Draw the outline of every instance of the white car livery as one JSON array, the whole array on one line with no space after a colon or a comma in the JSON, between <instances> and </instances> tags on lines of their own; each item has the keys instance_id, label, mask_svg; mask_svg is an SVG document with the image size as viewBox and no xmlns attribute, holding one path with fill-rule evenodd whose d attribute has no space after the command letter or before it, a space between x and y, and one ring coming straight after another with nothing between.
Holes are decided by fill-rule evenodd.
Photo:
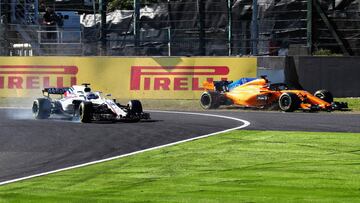
<instances>
[{"instance_id":1,"label":"white car livery","mask_svg":"<svg viewBox=\"0 0 360 203\"><path fill-rule=\"evenodd\" d=\"M81 122L88 123L92 121L110 120L111 121L124 121L137 122L143 119L150 119L150 115L143 112L141 101L131 99L127 105L122 105L118 103L113 99L109 99L101 96L101 92L92 92L88 84L83 84L81 85L76 85L66 88L45 88L42 90L44 97L34 100L32 108L33 115L37 119L47 119L53 114L57 114L75 118L79 118ZM53 94L62 96L58 99L54 99L49 96Z\"/></svg>"}]
</instances>

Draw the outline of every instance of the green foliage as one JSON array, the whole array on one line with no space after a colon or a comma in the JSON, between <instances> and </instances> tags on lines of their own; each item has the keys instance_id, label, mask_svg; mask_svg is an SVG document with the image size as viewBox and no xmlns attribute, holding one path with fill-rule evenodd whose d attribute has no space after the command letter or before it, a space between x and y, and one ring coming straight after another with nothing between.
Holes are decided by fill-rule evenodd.
<instances>
[{"instance_id":1,"label":"green foliage","mask_svg":"<svg viewBox=\"0 0 360 203\"><path fill-rule=\"evenodd\" d=\"M312 54L315 56L341 56L341 54L333 53L331 50L327 49L326 49L321 48L317 50Z\"/></svg>"},{"instance_id":2,"label":"green foliage","mask_svg":"<svg viewBox=\"0 0 360 203\"><path fill-rule=\"evenodd\" d=\"M108 0L108 11L121 10L132 10L134 9L133 4L134 6L134 0ZM142 6L149 3L157 3L164 2L164 0L139 0L141 5Z\"/></svg>"},{"instance_id":3,"label":"green foliage","mask_svg":"<svg viewBox=\"0 0 360 203\"><path fill-rule=\"evenodd\" d=\"M118 10L133 10L133 0L109 0L108 3L108 9L109 11Z\"/></svg>"},{"instance_id":4,"label":"green foliage","mask_svg":"<svg viewBox=\"0 0 360 203\"><path fill-rule=\"evenodd\" d=\"M360 202L360 166L359 159L360 133L283 132L275 131L255 131L237 130L225 134L144 153L112 161L7 185L0 187L0 202L140 202L205 202L209 203L258 202Z\"/></svg>"},{"instance_id":5,"label":"green foliage","mask_svg":"<svg viewBox=\"0 0 360 203\"><path fill-rule=\"evenodd\" d=\"M322 48L318 50L317 50L312 54L315 55L323 55L328 56L332 54L331 50L326 49L322 49Z\"/></svg>"}]
</instances>

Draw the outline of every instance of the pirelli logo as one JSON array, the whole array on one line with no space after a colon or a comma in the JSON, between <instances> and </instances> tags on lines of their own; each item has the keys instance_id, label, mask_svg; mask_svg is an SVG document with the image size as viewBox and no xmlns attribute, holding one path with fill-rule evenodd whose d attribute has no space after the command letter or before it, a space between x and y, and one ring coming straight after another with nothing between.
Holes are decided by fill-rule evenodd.
<instances>
[{"instance_id":1,"label":"pirelli logo","mask_svg":"<svg viewBox=\"0 0 360 203\"><path fill-rule=\"evenodd\" d=\"M226 66L132 66L131 71L130 90L173 90L177 91L188 90L203 90L202 85L201 84L203 80L213 81L214 78L221 79L226 79L229 73L229 68Z\"/></svg>"},{"instance_id":2,"label":"pirelli logo","mask_svg":"<svg viewBox=\"0 0 360 203\"><path fill-rule=\"evenodd\" d=\"M61 87L75 85L76 83L76 76L78 72L78 66L64 66L42 65L0 65L0 89L37 89L45 87Z\"/></svg>"}]
</instances>

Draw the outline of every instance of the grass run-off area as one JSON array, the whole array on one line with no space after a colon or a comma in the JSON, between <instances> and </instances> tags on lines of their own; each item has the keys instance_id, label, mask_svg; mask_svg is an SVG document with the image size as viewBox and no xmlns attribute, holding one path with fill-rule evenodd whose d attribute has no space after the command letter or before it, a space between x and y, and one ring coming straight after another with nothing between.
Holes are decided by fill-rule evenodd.
<instances>
[{"instance_id":1,"label":"grass run-off area","mask_svg":"<svg viewBox=\"0 0 360 203\"><path fill-rule=\"evenodd\" d=\"M360 202L360 134L350 133L255 131L239 130L195 141L143 153L108 162L58 173L11 184L0 186L0 202L149 202L201 202L205 203L248 202Z\"/></svg>"}]
</instances>

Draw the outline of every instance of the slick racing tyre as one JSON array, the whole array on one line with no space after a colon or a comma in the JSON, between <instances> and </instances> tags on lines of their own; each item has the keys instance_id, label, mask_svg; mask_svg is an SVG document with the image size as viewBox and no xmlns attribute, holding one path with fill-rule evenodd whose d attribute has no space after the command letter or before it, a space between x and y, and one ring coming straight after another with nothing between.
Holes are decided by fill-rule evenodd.
<instances>
[{"instance_id":1,"label":"slick racing tyre","mask_svg":"<svg viewBox=\"0 0 360 203\"><path fill-rule=\"evenodd\" d=\"M93 115L93 106L91 102L87 102L85 101L81 103L79 107L79 111L80 121L84 123L90 123L92 121Z\"/></svg>"},{"instance_id":2,"label":"slick racing tyre","mask_svg":"<svg viewBox=\"0 0 360 203\"><path fill-rule=\"evenodd\" d=\"M32 109L33 114L36 119L45 119L50 117L51 111L51 103L48 99L44 98L39 98L35 100L34 100L33 104Z\"/></svg>"},{"instance_id":3,"label":"slick racing tyre","mask_svg":"<svg viewBox=\"0 0 360 203\"><path fill-rule=\"evenodd\" d=\"M279 106L282 111L288 112L292 112L297 109L298 109L300 105L300 101L299 97L295 94L293 93L284 93L280 96L279 101Z\"/></svg>"},{"instance_id":4,"label":"slick racing tyre","mask_svg":"<svg viewBox=\"0 0 360 203\"><path fill-rule=\"evenodd\" d=\"M131 112L132 113L136 113L134 114L140 113L144 112L143 111L142 105L140 101L138 100L132 100L130 101L129 101L128 105L129 109Z\"/></svg>"},{"instance_id":5,"label":"slick racing tyre","mask_svg":"<svg viewBox=\"0 0 360 203\"><path fill-rule=\"evenodd\" d=\"M315 96L323 100L324 101L329 102L327 103L332 103L333 101L333 96L329 91L325 90L319 90L315 92L314 95Z\"/></svg>"},{"instance_id":6,"label":"slick racing tyre","mask_svg":"<svg viewBox=\"0 0 360 203\"><path fill-rule=\"evenodd\" d=\"M46 119L50 117L51 111L51 103L48 99L44 98L39 98L35 100L34 100L33 104L32 109L33 114L36 119Z\"/></svg>"},{"instance_id":7,"label":"slick racing tyre","mask_svg":"<svg viewBox=\"0 0 360 203\"><path fill-rule=\"evenodd\" d=\"M207 91L202 94L200 100L200 104L203 109L215 109L219 107L220 105L220 94L216 92L211 92Z\"/></svg>"},{"instance_id":8,"label":"slick racing tyre","mask_svg":"<svg viewBox=\"0 0 360 203\"><path fill-rule=\"evenodd\" d=\"M140 121L140 117L139 117L140 115L143 111L142 105L140 101L138 100L131 100L131 102L130 100L128 104L129 112L129 118L131 118L127 121L130 122L136 122Z\"/></svg>"}]
</instances>

